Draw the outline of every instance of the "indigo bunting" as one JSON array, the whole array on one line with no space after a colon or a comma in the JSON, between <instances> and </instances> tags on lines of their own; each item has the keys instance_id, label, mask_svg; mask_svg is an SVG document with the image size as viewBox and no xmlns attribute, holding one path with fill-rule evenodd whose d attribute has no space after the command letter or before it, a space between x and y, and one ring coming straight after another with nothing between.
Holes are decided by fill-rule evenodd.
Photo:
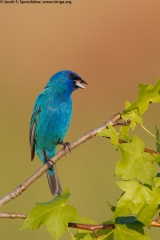
<instances>
[{"instance_id":1,"label":"indigo bunting","mask_svg":"<svg viewBox=\"0 0 160 240\"><path fill-rule=\"evenodd\" d=\"M68 70L65 70L58 72L54 75L51 78L44 89L37 98L35 102L31 120L30 125L30 136L31 156L31 160L33 160L35 154L35 150L43 164L46 163L49 165L49 169L47 170L47 174L48 182L52 195L61 195L62 189L58 176L55 164L51 167L49 164L50 159L55 155L57 145L60 144L66 145L63 141L67 133L70 124L72 112L72 101L71 96L73 91L79 88L85 88L82 84L87 84L79 75L74 72Z\"/></svg>"}]
</instances>

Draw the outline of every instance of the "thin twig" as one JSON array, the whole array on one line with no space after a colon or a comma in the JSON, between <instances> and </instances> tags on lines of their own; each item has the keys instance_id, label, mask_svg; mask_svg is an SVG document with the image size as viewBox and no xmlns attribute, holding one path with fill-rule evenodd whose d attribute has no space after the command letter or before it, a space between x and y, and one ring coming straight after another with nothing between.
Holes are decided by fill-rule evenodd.
<instances>
[{"instance_id":1,"label":"thin twig","mask_svg":"<svg viewBox=\"0 0 160 240\"><path fill-rule=\"evenodd\" d=\"M87 224L73 223L69 222L68 225L68 227L73 228L87 230L91 231L95 230L108 229L114 229L115 227L115 225L113 224L101 224L97 225Z\"/></svg>"},{"instance_id":2,"label":"thin twig","mask_svg":"<svg viewBox=\"0 0 160 240\"><path fill-rule=\"evenodd\" d=\"M98 224L100 225L85 224L73 223L69 222L68 225L68 227L73 228L86 230L91 231L95 230L108 229L113 229L115 228L115 224ZM160 227L160 223L156 222L158 221L153 220L151 223L151 226L154 227Z\"/></svg>"},{"instance_id":3,"label":"thin twig","mask_svg":"<svg viewBox=\"0 0 160 240\"><path fill-rule=\"evenodd\" d=\"M26 219L27 215L23 214L15 213L0 213L0 218L13 219L17 218L18 219Z\"/></svg>"},{"instance_id":4,"label":"thin twig","mask_svg":"<svg viewBox=\"0 0 160 240\"><path fill-rule=\"evenodd\" d=\"M0 199L0 206L2 206L7 203L14 199L20 195L34 182L40 177L41 177L44 172L48 169L48 165L46 164L45 164L41 167L33 174L27 179L18 186L12 191ZM109 125L113 125L121 119L121 117L120 113L118 113L115 115L101 126L90 131L89 131L82 136L77 140L75 141L70 145L71 149L72 150L88 140L93 138L99 132L103 129L104 129ZM57 161L68 153L68 149L67 148L65 152L62 148L52 159L53 163L51 163L51 165L56 163Z\"/></svg>"},{"instance_id":5,"label":"thin twig","mask_svg":"<svg viewBox=\"0 0 160 240\"><path fill-rule=\"evenodd\" d=\"M158 227L160 227L160 223L157 222L160 220L160 212L157 217L152 221L151 226Z\"/></svg>"},{"instance_id":6,"label":"thin twig","mask_svg":"<svg viewBox=\"0 0 160 240\"><path fill-rule=\"evenodd\" d=\"M152 227L160 227L160 223L156 222L157 221L152 221L151 224Z\"/></svg>"},{"instance_id":7,"label":"thin twig","mask_svg":"<svg viewBox=\"0 0 160 240\"><path fill-rule=\"evenodd\" d=\"M68 225L68 227L73 228L86 230L91 231L92 231L97 239L99 236L97 233L97 230L108 229L115 229L115 225L113 224L103 224L95 225L87 224L73 223L69 222Z\"/></svg>"},{"instance_id":8,"label":"thin twig","mask_svg":"<svg viewBox=\"0 0 160 240\"><path fill-rule=\"evenodd\" d=\"M97 225L85 224L73 223L69 222L68 225L68 227L73 228L86 230L91 231L95 234L96 238L100 237L99 236L97 233L97 230L108 229L115 229L115 224L101 224ZM160 227L160 224L155 220L154 219L151 223L151 227Z\"/></svg>"}]
</instances>

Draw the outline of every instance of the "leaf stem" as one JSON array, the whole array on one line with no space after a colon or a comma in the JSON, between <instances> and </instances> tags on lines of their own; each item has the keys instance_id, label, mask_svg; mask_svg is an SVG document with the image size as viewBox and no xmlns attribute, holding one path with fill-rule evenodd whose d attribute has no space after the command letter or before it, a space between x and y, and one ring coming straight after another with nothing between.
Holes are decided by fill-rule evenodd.
<instances>
[{"instance_id":1,"label":"leaf stem","mask_svg":"<svg viewBox=\"0 0 160 240\"><path fill-rule=\"evenodd\" d=\"M143 127L145 126L141 124L140 126L149 134L153 137L156 138L154 134L153 134L145 127Z\"/></svg>"},{"instance_id":2,"label":"leaf stem","mask_svg":"<svg viewBox=\"0 0 160 240\"><path fill-rule=\"evenodd\" d=\"M68 227L68 231L72 238L72 239L76 239L69 228Z\"/></svg>"}]
</instances>

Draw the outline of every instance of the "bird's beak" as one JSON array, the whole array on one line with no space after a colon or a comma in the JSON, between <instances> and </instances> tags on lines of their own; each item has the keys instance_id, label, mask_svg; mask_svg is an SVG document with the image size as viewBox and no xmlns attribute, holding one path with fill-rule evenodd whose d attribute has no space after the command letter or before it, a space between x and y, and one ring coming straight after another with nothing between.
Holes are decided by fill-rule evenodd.
<instances>
[{"instance_id":1,"label":"bird's beak","mask_svg":"<svg viewBox=\"0 0 160 240\"><path fill-rule=\"evenodd\" d=\"M76 81L75 79L75 84L77 88L80 88L85 89L85 86L81 85L84 84L88 85L85 81L81 79L77 79Z\"/></svg>"}]
</instances>

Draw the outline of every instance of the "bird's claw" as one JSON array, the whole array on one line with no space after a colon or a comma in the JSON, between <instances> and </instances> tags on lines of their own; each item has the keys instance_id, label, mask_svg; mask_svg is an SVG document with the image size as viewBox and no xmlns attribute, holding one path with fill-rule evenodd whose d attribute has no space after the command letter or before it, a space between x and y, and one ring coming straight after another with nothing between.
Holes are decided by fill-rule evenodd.
<instances>
[{"instance_id":1,"label":"bird's claw","mask_svg":"<svg viewBox=\"0 0 160 240\"><path fill-rule=\"evenodd\" d=\"M67 149L71 154L71 146L70 142L66 142L64 143L63 144L65 153Z\"/></svg>"},{"instance_id":2,"label":"bird's claw","mask_svg":"<svg viewBox=\"0 0 160 240\"><path fill-rule=\"evenodd\" d=\"M67 142L59 141L58 144L63 145L64 150L65 154L67 150L68 151L71 153L71 146L70 142Z\"/></svg>"},{"instance_id":3,"label":"bird's claw","mask_svg":"<svg viewBox=\"0 0 160 240\"><path fill-rule=\"evenodd\" d=\"M55 163L47 156L46 151L44 150L45 163L48 165L49 170L52 170L53 169L53 164ZM50 163L50 162L52 162ZM51 163L53 163L51 164Z\"/></svg>"}]
</instances>

